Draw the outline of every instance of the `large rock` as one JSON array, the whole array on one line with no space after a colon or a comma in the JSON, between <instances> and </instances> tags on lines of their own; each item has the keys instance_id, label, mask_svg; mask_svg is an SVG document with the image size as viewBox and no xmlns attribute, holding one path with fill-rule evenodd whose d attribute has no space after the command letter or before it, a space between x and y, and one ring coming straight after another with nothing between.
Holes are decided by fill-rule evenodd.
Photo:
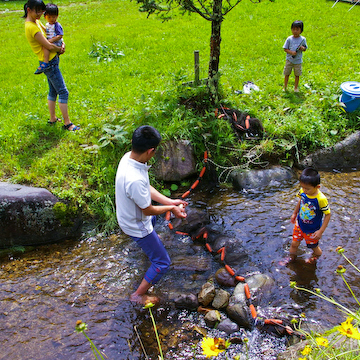
<instances>
[{"instance_id":1,"label":"large rock","mask_svg":"<svg viewBox=\"0 0 360 360\"><path fill-rule=\"evenodd\" d=\"M165 181L179 181L197 173L196 164L193 147L188 140L184 140L176 141L170 140L165 142L157 149L155 157L157 158L153 168L156 178Z\"/></svg>"},{"instance_id":2,"label":"large rock","mask_svg":"<svg viewBox=\"0 0 360 360\"><path fill-rule=\"evenodd\" d=\"M267 186L277 186L285 181L288 181L294 178L294 174L291 169L279 166L275 166L269 169L259 170L235 170L231 172L230 177L235 188L240 189L254 189L261 188Z\"/></svg>"},{"instance_id":3,"label":"large rock","mask_svg":"<svg viewBox=\"0 0 360 360\"><path fill-rule=\"evenodd\" d=\"M36 245L50 243L81 236L81 219L76 216L76 210L63 203L46 189L30 187L6 183L0 183L0 226L1 230L0 243L1 248L16 246Z\"/></svg>"},{"instance_id":4,"label":"large rock","mask_svg":"<svg viewBox=\"0 0 360 360\"><path fill-rule=\"evenodd\" d=\"M335 169L339 170L343 170L355 168L360 168L360 131L358 131L351 135L342 141L331 147L320 150L304 158L299 164L304 167L309 166L314 167L319 170L331 170Z\"/></svg>"},{"instance_id":5,"label":"large rock","mask_svg":"<svg viewBox=\"0 0 360 360\"><path fill-rule=\"evenodd\" d=\"M178 231L182 232L191 233L200 229L210 222L210 217L208 213L197 208L193 208L187 207L186 209L187 217L184 219L175 218L177 219L172 220L172 224L174 228Z\"/></svg>"}]
</instances>

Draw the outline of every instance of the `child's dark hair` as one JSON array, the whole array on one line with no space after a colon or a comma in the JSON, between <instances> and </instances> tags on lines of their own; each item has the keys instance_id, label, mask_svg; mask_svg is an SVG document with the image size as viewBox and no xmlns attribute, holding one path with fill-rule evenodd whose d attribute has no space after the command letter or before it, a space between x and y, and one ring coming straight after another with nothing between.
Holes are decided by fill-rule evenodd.
<instances>
[{"instance_id":1,"label":"child's dark hair","mask_svg":"<svg viewBox=\"0 0 360 360\"><path fill-rule=\"evenodd\" d=\"M25 2L24 9L24 14L23 18L26 18L27 16L27 9L30 8L31 10L40 11L44 11L46 10L46 6L44 2L41 0L28 0L26 4Z\"/></svg>"},{"instance_id":2,"label":"child's dark hair","mask_svg":"<svg viewBox=\"0 0 360 360\"><path fill-rule=\"evenodd\" d=\"M132 150L136 153L140 154L152 148L156 148L159 144L162 138L158 130L153 127L146 125L144 125L137 128L134 132L132 138Z\"/></svg>"},{"instance_id":3,"label":"child's dark hair","mask_svg":"<svg viewBox=\"0 0 360 360\"><path fill-rule=\"evenodd\" d=\"M314 187L318 186L320 183L320 175L316 169L309 167L303 170L300 176L300 182L310 185Z\"/></svg>"},{"instance_id":4,"label":"child's dark hair","mask_svg":"<svg viewBox=\"0 0 360 360\"><path fill-rule=\"evenodd\" d=\"M302 34L304 27L303 22L299 20L297 20L293 22L291 26L291 29L296 28L300 28Z\"/></svg>"},{"instance_id":5,"label":"child's dark hair","mask_svg":"<svg viewBox=\"0 0 360 360\"><path fill-rule=\"evenodd\" d=\"M47 15L54 15L58 16L59 13L57 5L52 3L48 3L50 4L46 4L46 9L44 15L44 16Z\"/></svg>"}]
</instances>

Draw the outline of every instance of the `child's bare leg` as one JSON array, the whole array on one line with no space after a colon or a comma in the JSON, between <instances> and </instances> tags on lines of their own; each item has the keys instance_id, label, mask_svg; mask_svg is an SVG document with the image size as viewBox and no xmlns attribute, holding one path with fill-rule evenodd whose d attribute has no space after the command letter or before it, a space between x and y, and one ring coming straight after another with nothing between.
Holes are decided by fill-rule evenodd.
<instances>
[{"instance_id":1,"label":"child's bare leg","mask_svg":"<svg viewBox=\"0 0 360 360\"><path fill-rule=\"evenodd\" d=\"M299 76L295 76L295 78L294 91L297 92L299 91L298 87L299 81Z\"/></svg>"},{"instance_id":2,"label":"child's bare leg","mask_svg":"<svg viewBox=\"0 0 360 360\"><path fill-rule=\"evenodd\" d=\"M315 264L320 256L322 255L322 251L320 247L318 246L314 248L313 249L313 253L311 257L306 261L311 264Z\"/></svg>"},{"instance_id":3,"label":"child's bare leg","mask_svg":"<svg viewBox=\"0 0 360 360\"><path fill-rule=\"evenodd\" d=\"M44 59L40 64L36 71L35 70L35 74L39 74L43 73L45 69L49 66L49 57L50 51L43 47Z\"/></svg>"},{"instance_id":4,"label":"child's bare leg","mask_svg":"<svg viewBox=\"0 0 360 360\"><path fill-rule=\"evenodd\" d=\"M288 83L289 77L289 75L285 75L284 80L284 91L286 91Z\"/></svg>"},{"instance_id":5,"label":"child's bare leg","mask_svg":"<svg viewBox=\"0 0 360 360\"><path fill-rule=\"evenodd\" d=\"M317 247L313 249L313 257L319 258L322 254L322 251L320 247L318 245Z\"/></svg>"},{"instance_id":6,"label":"child's bare leg","mask_svg":"<svg viewBox=\"0 0 360 360\"><path fill-rule=\"evenodd\" d=\"M43 49L44 57L44 61L45 63L49 63L49 59L50 51L48 49L44 48Z\"/></svg>"},{"instance_id":7,"label":"child's bare leg","mask_svg":"<svg viewBox=\"0 0 360 360\"><path fill-rule=\"evenodd\" d=\"M290 260L293 261L296 259L297 255L297 251L300 244L300 242L298 241L292 241L289 251Z\"/></svg>"}]
</instances>

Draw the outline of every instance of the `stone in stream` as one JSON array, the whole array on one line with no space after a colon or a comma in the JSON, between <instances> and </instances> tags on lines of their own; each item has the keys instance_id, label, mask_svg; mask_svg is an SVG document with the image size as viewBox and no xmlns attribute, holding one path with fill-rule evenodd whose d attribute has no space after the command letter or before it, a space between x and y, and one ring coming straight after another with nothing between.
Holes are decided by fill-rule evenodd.
<instances>
[{"instance_id":1,"label":"stone in stream","mask_svg":"<svg viewBox=\"0 0 360 360\"><path fill-rule=\"evenodd\" d=\"M23 246L47 244L81 236L81 226L82 222L75 208L67 205L59 200L58 198L45 189L0 182L0 226L1 230L0 243L0 248L4 248L16 246Z\"/></svg>"}]
</instances>

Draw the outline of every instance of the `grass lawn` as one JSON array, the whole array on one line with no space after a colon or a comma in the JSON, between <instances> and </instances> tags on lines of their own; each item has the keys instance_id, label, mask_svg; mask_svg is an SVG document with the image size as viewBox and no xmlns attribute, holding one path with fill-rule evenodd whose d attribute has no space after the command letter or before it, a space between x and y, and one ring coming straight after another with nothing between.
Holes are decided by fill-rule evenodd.
<instances>
[{"instance_id":1,"label":"grass lawn","mask_svg":"<svg viewBox=\"0 0 360 360\"><path fill-rule=\"evenodd\" d=\"M77 201L86 213L98 217L101 221L111 219L113 212L113 183L117 164L122 154L129 149L129 137L135 127L147 123L157 127L165 138L180 137L190 138L201 156L204 147L203 134L208 134L211 141L218 144L233 145L230 130L226 123L219 123L212 114L198 115L177 104L180 82L193 80L193 50L199 50L201 78L206 78L209 57L210 23L195 14L182 16L177 13L171 21L166 22L139 12L135 1L121 0L81 1L59 0L59 20L65 31L66 53L61 56L60 66L70 93L69 106L71 120L83 128L79 133L71 133L63 130L60 124L53 126L47 125L48 115L46 99L48 89L45 75L32 75L38 64L24 35L23 5L25 1L0 1L0 26L3 35L0 39L0 118L0 180L46 187L59 197ZM345 113L339 105L340 83L351 80L360 81L359 51L360 5L349 11L351 4L329 1L288 0L264 1L257 5L248 0L243 0L223 21L220 66L223 104L247 111L262 120L269 137L261 143L262 151L279 155L281 159L287 159L287 151L296 145L302 155L321 147L333 144L359 128L359 112ZM282 47L287 36L291 35L291 23L298 19L304 20L304 32L309 48L304 54L303 75L300 79L300 94L292 92L294 77L290 77L288 94L282 91L285 54ZM249 80L259 86L260 90L249 95L236 95L235 90L242 89L242 83ZM219 151L214 151L214 159L220 163L227 163L226 156ZM114 58L111 62L103 60L110 49ZM240 152L247 145L238 145ZM96 53L100 60L88 54Z\"/></svg>"}]
</instances>

